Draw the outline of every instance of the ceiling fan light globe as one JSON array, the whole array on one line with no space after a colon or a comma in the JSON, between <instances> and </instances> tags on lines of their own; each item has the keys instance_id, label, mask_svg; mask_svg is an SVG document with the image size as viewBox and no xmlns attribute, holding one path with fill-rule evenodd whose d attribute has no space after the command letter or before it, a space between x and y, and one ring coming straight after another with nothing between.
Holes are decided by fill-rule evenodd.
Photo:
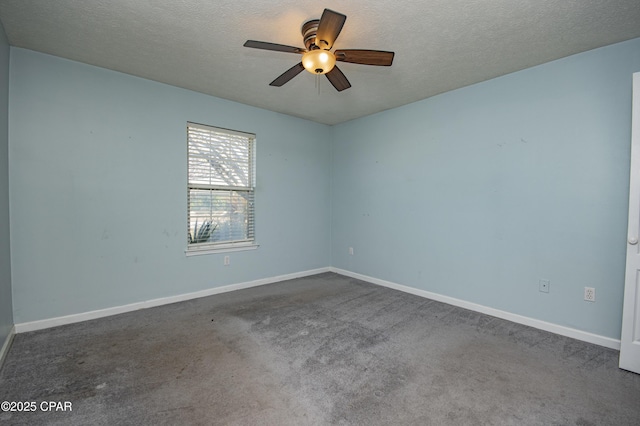
<instances>
[{"instance_id":1,"label":"ceiling fan light globe","mask_svg":"<svg viewBox=\"0 0 640 426\"><path fill-rule=\"evenodd\" d=\"M333 53L329 51L320 49L315 49L305 53L302 58L302 64L307 71L313 74L325 74L333 69L336 63L336 59Z\"/></svg>"}]
</instances>

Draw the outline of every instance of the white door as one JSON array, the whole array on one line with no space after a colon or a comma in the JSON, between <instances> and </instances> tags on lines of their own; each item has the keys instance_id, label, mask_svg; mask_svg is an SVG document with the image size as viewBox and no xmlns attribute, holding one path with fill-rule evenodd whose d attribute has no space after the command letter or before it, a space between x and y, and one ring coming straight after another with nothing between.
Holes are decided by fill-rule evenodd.
<instances>
[{"instance_id":1,"label":"white door","mask_svg":"<svg viewBox=\"0 0 640 426\"><path fill-rule=\"evenodd\" d=\"M623 313L621 340L621 347L619 364L620 368L640 374L640 244L638 244L640 228L640 73L634 73L633 78L632 134L630 187L628 233Z\"/></svg>"}]
</instances>

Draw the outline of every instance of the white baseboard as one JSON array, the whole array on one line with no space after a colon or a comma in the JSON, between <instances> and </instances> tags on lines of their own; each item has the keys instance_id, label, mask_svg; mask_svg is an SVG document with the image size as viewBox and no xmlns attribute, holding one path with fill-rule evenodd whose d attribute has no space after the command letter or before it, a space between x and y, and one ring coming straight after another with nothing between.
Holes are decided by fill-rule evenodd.
<instances>
[{"instance_id":1,"label":"white baseboard","mask_svg":"<svg viewBox=\"0 0 640 426\"><path fill-rule=\"evenodd\" d=\"M213 288L179 295L161 298L98 310L24 323L16 324L0 351L0 364L8 349L15 333L21 333L43 329L105 317L138 310L199 298L232 291L249 288L326 272L332 272L382 286L489 315L557 334L614 349L620 350L620 340L610 338L512 313L443 295L387 281L334 267L316 269Z\"/></svg>"},{"instance_id":2,"label":"white baseboard","mask_svg":"<svg viewBox=\"0 0 640 426\"><path fill-rule=\"evenodd\" d=\"M555 324L485 306L455 298L379 279L337 268L331 267L331 271L342 275L354 278L374 284L390 288L463 308L478 312L535 328L613 349L620 350L620 340L618 340L568 327Z\"/></svg>"},{"instance_id":3,"label":"white baseboard","mask_svg":"<svg viewBox=\"0 0 640 426\"><path fill-rule=\"evenodd\" d=\"M12 327L2 346L0 350L0 369L1 369L4 363L4 361L9 350L15 334L15 326L12 326Z\"/></svg>"},{"instance_id":4,"label":"white baseboard","mask_svg":"<svg viewBox=\"0 0 640 426\"><path fill-rule=\"evenodd\" d=\"M21 333L33 331L110 316L119 314L183 301L200 298L222 293L254 287L287 280L304 277L326 272L330 272L330 267L304 271L246 282L212 288L195 292L160 298L119 306L75 314L23 323L15 324L15 333Z\"/></svg>"}]
</instances>

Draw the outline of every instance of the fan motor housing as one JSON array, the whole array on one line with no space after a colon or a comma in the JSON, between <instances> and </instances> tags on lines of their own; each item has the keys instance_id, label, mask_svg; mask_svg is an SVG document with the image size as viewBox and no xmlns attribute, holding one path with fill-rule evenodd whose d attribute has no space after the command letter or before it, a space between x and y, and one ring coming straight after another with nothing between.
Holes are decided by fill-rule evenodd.
<instances>
[{"instance_id":1,"label":"fan motor housing","mask_svg":"<svg viewBox=\"0 0 640 426\"><path fill-rule=\"evenodd\" d=\"M315 19L306 22L303 24L301 30L304 41L305 47L309 50L313 50L319 48L315 43L316 36L318 27L320 21L319 19Z\"/></svg>"}]
</instances>

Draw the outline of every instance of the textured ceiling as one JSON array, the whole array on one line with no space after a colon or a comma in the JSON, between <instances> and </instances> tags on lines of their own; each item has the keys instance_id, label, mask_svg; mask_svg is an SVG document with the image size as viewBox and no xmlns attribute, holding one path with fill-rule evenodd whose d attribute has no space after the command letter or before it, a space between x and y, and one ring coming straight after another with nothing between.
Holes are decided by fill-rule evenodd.
<instances>
[{"instance_id":1,"label":"textured ceiling","mask_svg":"<svg viewBox=\"0 0 640 426\"><path fill-rule=\"evenodd\" d=\"M0 0L0 17L11 45L38 51L126 73L267 109L328 124L335 124L416 101L447 91L580 52L640 36L640 0L361 0L339 1L279 0ZM316 77L305 71L281 88L268 86L273 79L300 61L300 55L243 48L243 42L251 39L303 47L300 26L307 20L319 17L325 7L347 15L346 23L334 47L387 50L396 52L393 67L379 67L338 63L353 86L339 94L323 76L316 87Z\"/></svg>"}]
</instances>

